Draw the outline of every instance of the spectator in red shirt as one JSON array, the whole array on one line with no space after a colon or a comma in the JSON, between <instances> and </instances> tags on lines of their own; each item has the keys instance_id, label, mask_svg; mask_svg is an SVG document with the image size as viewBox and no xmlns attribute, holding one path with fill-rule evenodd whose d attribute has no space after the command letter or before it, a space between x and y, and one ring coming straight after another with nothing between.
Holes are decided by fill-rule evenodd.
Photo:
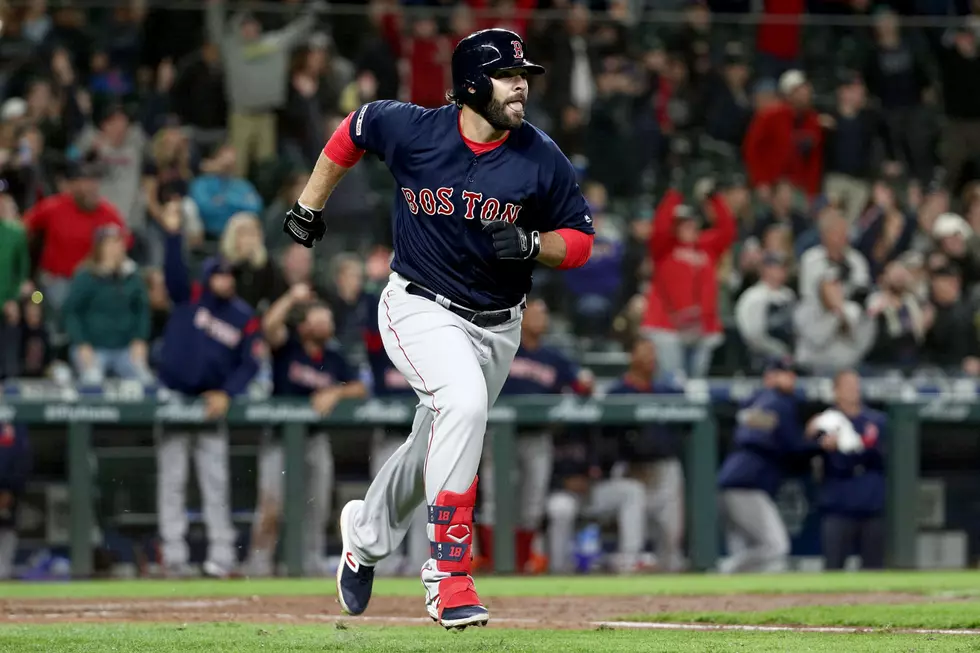
<instances>
[{"instance_id":1,"label":"spectator in red shirt","mask_svg":"<svg viewBox=\"0 0 980 653\"><path fill-rule=\"evenodd\" d=\"M424 16L417 18L412 27L412 36L408 41L404 50L405 60L408 70L408 84L410 101L420 106L431 108L439 107L445 104L445 92L448 87L447 68L451 56L450 39L438 33L436 21L431 17Z\"/></svg>"},{"instance_id":2,"label":"spectator in red shirt","mask_svg":"<svg viewBox=\"0 0 980 653\"><path fill-rule=\"evenodd\" d=\"M44 199L32 208L24 217L25 226L39 256L36 262L46 305L55 313L59 312L66 298L71 279L78 266L88 255L91 249L95 233L102 226L113 223L128 235L123 220L117 210L100 196L99 186L104 168L91 156L84 161L70 166L68 173L67 191ZM127 248L132 242L132 236L127 235Z\"/></svg>"},{"instance_id":3,"label":"spectator in red shirt","mask_svg":"<svg viewBox=\"0 0 980 653\"><path fill-rule=\"evenodd\" d=\"M722 324L718 312L718 290L717 267L721 258L736 239L736 222L728 203L720 194L714 194L705 204L711 226L701 231L692 208L684 205L681 193L670 189L658 206L649 243L649 249L653 264L653 276L648 295L643 327L656 346L661 371L666 374L682 374L701 379L708 373L713 351L723 340Z\"/></svg>"},{"instance_id":4,"label":"spectator in red shirt","mask_svg":"<svg viewBox=\"0 0 980 653\"><path fill-rule=\"evenodd\" d=\"M776 78L799 65L802 41L802 16L806 10L806 0L764 0L764 11L756 33L758 58L757 69L759 76Z\"/></svg>"},{"instance_id":5,"label":"spectator in red shirt","mask_svg":"<svg viewBox=\"0 0 980 653\"><path fill-rule=\"evenodd\" d=\"M823 144L823 133L817 112L812 108L812 88L803 73L797 70L791 70L781 75L778 86L782 101L757 112L750 125L743 146L743 154L751 182L764 198L768 198L773 184L781 178L786 178L813 197L819 193L821 185Z\"/></svg>"}]
</instances>

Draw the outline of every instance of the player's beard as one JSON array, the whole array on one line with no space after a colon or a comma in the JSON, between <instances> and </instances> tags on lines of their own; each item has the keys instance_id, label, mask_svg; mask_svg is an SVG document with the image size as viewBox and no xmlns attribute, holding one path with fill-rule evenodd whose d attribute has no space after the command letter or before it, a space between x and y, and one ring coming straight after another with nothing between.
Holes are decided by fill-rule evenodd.
<instances>
[{"instance_id":1,"label":"player's beard","mask_svg":"<svg viewBox=\"0 0 980 653\"><path fill-rule=\"evenodd\" d=\"M492 97L482 113L485 120L496 130L510 130L518 128L523 124L523 117L513 117L508 113L506 104L502 103Z\"/></svg>"}]
</instances>

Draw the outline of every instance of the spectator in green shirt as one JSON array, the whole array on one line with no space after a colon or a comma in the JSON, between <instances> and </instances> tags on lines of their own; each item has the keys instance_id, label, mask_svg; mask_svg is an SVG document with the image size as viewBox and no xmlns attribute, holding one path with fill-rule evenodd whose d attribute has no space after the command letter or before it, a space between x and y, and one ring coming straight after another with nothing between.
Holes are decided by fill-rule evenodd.
<instances>
[{"instance_id":1,"label":"spectator in green shirt","mask_svg":"<svg viewBox=\"0 0 980 653\"><path fill-rule=\"evenodd\" d=\"M28 279L30 270L30 260L26 232L19 219L16 205L9 195L3 193L0 197L0 308L0 379L17 376L20 370L21 320L19 301L22 293L31 291Z\"/></svg>"},{"instance_id":2,"label":"spectator in green shirt","mask_svg":"<svg viewBox=\"0 0 980 653\"><path fill-rule=\"evenodd\" d=\"M65 325L72 347L72 359L82 384L99 384L110 371L120 378L149 382L151 378L147 363L147 341L150 334L150 310L146 288L134 262L127 258L124 237L118 226L110 225L97 230L90 256L74 275L64 309Z\"/></svg>"}]
</instances>

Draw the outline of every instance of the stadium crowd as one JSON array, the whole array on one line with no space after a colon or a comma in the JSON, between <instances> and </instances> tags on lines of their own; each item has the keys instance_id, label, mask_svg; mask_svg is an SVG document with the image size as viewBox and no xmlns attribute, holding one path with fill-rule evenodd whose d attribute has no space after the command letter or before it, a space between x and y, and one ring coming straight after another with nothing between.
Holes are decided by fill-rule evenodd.
<instances>
[{"instance_id":1,"label":"stadium crowd","mask_svg":"<svg viewBox=\"0 0 980 653\"><path fill-rule=\"evenodd\" d=\"M427 106L443 105L453 43L477 27L507 26L527 35L528 47L550 72L531 88L528 118L554 138L578 169L597 233L592 258L581 270L536 273L540 312L552 308L557 341L628 354L629 370L612 392L652 392L654 371L670 382L712 373L773 372L772 360L791 356L807 373L939 373L980 377L980 100L972 81L980 78L980 5L948 6L940 0L874 5L866 0L766 3L757 21L730 20L748 7L735 0L660 3L475 0L420 11L419 3L372 0L362 14L330 16L324 4L289 1L248 11L207 0L201 12L130 2L102 11L31 0L4 13L0 56L0 379L34 378L95 385L110 377L162 383L174 391L203 396L214 416L247 387L259 394L288 378L325 413L341 398L397 390L378 348L375 295L387 279L390 250L387 199L393 190L380 161L367 161L349 174L325 207L331 231L314 253L286 240L280 228L325 140L345 116L367 101L394 97ZM538 490L517 545L524 562L545 514L558 534L549 543L553 559L568 560L569 522L580 511L614 513L624 505L672 506L665 568L682 569L676 499L683 482L674 435L654 432L655 451L617 449L617 461L598 461L589 439L562 438L555 467L566 489L604 479L590 490L546 496L551 478ZM161 465L181 470L160 485L163 546L175 568L185 564L183 500L188 440L159 453ZM523 392L593 392L592 382L557 350L520 368L533 380L544 365L552 376ZM226 545L230 527L216 510L226 478L202 485L208 530ZM900 15L955 13L962 18L952 29L903 27ZM620 534L629 569L645 538L622 512ZM235 350L219 360L199 351L194 328ZM806 12L864 18L836 28L806 25ZM200 456L227 457L227 443L200 437ZM322 472L332 465L329 447L319 440L309 462ZM233 566L228 548L211 547L215 576ZM267 480L261 510L278 511L276 484ZM669 22L643 16L650 8L679 10ZM610 468L626 459L636 467L614 481ZM529 321L524 339L540 339L547 330ZM254 539L275 547L257 519ZM320 356L328 349L337 356L328 373ZM537 7L561 10L545 20L532 13ZM523 440L529 461L535 458L533 434ZM320 506L311 518L323 524L330 507Z\"/></svg>"}]
</instances>

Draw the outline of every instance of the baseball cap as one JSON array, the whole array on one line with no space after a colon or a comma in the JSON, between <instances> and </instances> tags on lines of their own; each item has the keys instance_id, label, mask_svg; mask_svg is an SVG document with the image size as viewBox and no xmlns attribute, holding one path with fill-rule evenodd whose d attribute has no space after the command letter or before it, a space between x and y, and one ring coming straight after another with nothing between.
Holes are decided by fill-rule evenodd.
<instances>
[{"instance_id":1,"label":"baseball cap","mask_svg":"<svg viewBox=\"0 0 980 653\"><path fill-rule=\"evenodd\" d=\"M769 265L786 265L787 261L787 257L783 254L779 252L770 251L766 251L763 256L762 261L762 265L766 266Z\"/></svg>"},{"instance_id":2,"label":"baseball cap","mask_svg":"<svg viewBox=\"0 0 980 653\"><path fill-rule=\"evenodd\" d=\"M764 369L765 372L776 371L780 371L797 372L797 368L792 358L793 357L788 356L775 356L768 359L765 364Z\"/></svg>"},{"instance_id":3,"label":"baseball cap","mask_svg":"<svg viewBox=\"0 0 980 653\"><path fill-rule=\"evenodd\" d=\"M933 237L938 239L959 234L965 237L969 237L973 232L969 224L960 216L954 213L942 213L936 220L933 226L932 233Z\"/></svg>"},{"instance_id":4,"label":"baseball cap","mask_svg":"<svg viewBox=\"0 0 980 653\"><path fill-rule=\"evenodd\" d=\"M0 106L0 118L4 121L21 119L26 115L28 108L26 100L18 97L12 97L3 102L2 106Z\"/></svg>"},{"instance_id":5,"label":"baseball cap","mask_svg":"<svg viewBox=\"0 0 980 653\"><path fill-rule=\"evenodd\" d=\"M785 72L779 77L778 88L781 95L789 95L798 88L807 83L807 79L805 75L802 71L793 69Z\"/></svg>"}]
</instances>

